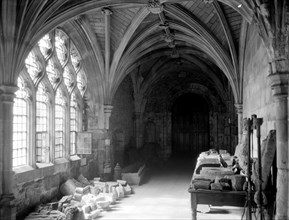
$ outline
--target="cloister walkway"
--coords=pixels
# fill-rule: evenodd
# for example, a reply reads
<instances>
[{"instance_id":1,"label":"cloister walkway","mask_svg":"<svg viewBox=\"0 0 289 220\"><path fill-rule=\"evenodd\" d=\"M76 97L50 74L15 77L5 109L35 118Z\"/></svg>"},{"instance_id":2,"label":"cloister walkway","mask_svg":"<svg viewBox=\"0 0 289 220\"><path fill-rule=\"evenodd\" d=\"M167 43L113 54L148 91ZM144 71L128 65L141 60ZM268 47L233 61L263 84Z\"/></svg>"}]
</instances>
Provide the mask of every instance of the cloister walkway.
<instances>
[{"instance_id":1,"label":"cloister walkway","mask_svg":"<svg viewBox=\"0 0 289 220\"><path fill-rule=\"evenodd\" d=\"M111 206L110 210L102 212L99 219L104 220L173 220L192 220L190 206L190 195L187 191L194 168L195 161L187 158L179 158L177 159L171 160L160 166L153 167L150 172L150 178L143 184L139 186L133 186L134 194L117 201L115 205ZM243 208L239 207L211 207L210 211L206 213L199 212L209 207L205 205L199 205L197 216L198 220L208 220L212 219L229 220L241 219L243 211Z\"/></svg>"}]
</instances>

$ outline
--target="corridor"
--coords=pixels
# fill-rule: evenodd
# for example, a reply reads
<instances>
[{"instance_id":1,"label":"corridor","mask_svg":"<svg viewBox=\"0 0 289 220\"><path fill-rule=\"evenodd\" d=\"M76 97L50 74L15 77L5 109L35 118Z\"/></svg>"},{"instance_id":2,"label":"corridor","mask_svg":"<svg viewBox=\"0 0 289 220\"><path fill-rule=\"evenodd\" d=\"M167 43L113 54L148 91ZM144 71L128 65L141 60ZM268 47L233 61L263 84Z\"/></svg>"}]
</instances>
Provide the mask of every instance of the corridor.
<instances>
[{"instance_id":1,"label":"corridor","mask_svg":"<svg viewBox=\"0 0 289 220\"><path fill-rule=\"evenodd\" d=\"M190 196L187 191L194 168L194 161L182 158L178 159L172 160L159 167L154 167L155 171L150 173L150 177L142 186L133 186L134 194L117 201L117 204L111 206L110 210L102 212L99 219L104 220L154 220L158 219L169 220L187 220L192 219L190 207ZM223 220L227 219L233 220L241 219L243 208L233 207L211 207L210 212L206 213L199 212L202 210L204 211L209 206L199 205L197 217L200 220L218 219Z\"/></svg>"}]
</instances>

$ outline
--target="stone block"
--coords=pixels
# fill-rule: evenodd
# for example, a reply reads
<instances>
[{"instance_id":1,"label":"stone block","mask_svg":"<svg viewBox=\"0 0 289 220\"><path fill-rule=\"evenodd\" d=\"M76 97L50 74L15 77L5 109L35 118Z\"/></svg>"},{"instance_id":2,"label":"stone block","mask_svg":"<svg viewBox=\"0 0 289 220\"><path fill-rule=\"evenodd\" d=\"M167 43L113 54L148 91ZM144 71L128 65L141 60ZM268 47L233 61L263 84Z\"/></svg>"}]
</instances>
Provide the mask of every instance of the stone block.
<instances>
[{"instance_id":1,"label":"stone block","mask_svg":"<svg viewBox=\"0 0 289 220\"><path fill-rule=\"evenodd\" d=\"M106 200L104 201L97 201L96 203L98 208L101 209L105 210L109 208L110 202L111 201Z\"/></svg>"},{"instance_id":2,"label":"stone block","mask_svg":"<svg viewBox=\"0 0 289 220\"><path fill-rule=\"evenodd\" d=\"M101 211L101 210L98 209L93 211L88 215L89 219L94 219L98 217L100 215Z\"/></svg>"},{"instance_id":3,"label":"stone block","mask_svg":"<svg viewBox=\"0 0 289 220\"><path fill-rule=\"evenodd\" d=\"M70 179L67 180L67 181L60 186L60 191L62 195L73 195L75 193L76 187L75 183Z\"/></svg>"}]
</instances>

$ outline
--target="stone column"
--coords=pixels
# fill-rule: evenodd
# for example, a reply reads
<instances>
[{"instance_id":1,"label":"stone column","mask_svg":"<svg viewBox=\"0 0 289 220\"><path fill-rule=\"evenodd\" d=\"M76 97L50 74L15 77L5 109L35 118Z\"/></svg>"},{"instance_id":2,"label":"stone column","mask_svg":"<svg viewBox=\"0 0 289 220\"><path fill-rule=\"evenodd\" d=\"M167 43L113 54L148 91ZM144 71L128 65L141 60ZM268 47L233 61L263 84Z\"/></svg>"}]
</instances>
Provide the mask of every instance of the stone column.
<instances>
[{"instance_id":1,"label":"stone column","mask_svg":"<svg viewBox=\"0 0 289 220\"><path fill-rule=\"evenodd\" d=\"M106 76L108 77L110 69L110 49L111 45L110 41L111 25L111 19L110 14L111 16L112 12L109 8L104 8L103 7L102 12L105 16L105 66Z\"/></svg>"},{"instance_id":2,"label":"stone column","mask_svg":"<svg viewBox=\"0 0 289 220\"><path fill-rule=\"evenodd\" d=\"M136 146L136 148L141 148L142 135L141 130L142 132L141 128L141 124L140 120L141 114L140 112L134 112L134 116L135 130Z\"/></svg>"},{"instance_id":3,"label":"stone column","mask_svg":"<svg viewBox=\"0 0 289 220\"><path fill-rule=\"evenodd\" d=\"M113 106L111 105L104 105L104 109L105 125L105 129L108 130L109 130L109 121L113 108Z\"/></svg>"},{"instance_id":4,"label":"stone column","mask_svg":"<svg viewBox=\"0 0 289 220\"><path fill-rule=\"evenodd\" d=\"M16 208L14 202L15 198L13 192L14 181L13 177L14 173L12 169L13 140L13 103L15 95L14 93L16 92L18 88L14 86L1 86L0 89L2 93L1 95L2 113L1 118L2 116L2 141L3 145L1 147L2 155L1 153L2 169L1 175L2 183L2 195L0 201L0 219L11 220L16 218Z\"/></svg>"},{"instance_id":5,"label":"stone column","mask_svg":"<svg viewBox=\"0 0 289 220\"><path fill-rule=\"evenodd\" d=\"M276 213L275 220L288 219L288 180L289 182L288 175L288 121L288 85L289 73L278 73L276 74L270 74L268 77L272 91L272 94L275 102L276 118L276 145L277 167L277 180L276 209Z\"/></svg>"},{"instance_id":6,"label":"stone column","mask_svg":"<svg viewBox=\"0 0 289 220\"><path fill-rule=\"evenodd\" d=\"M239 104L235 104L236 112L237 110L238 122L238 143L241 143L243 131L243 104L237 103Z\"/></svg>"},{"instance_id":7,"label":"stone column","mask_svg":"<svg viewBox=\"0 0 289 220\"><path fill-rule=\"evenodd\" d=\"M111 147L112 149L111 140L111 135L109 129L109 121L113 107L112 105L104 105L104 109L105 125L106 132L105 137L105 141L104 139L105 145L104 143L105 151L105 157L104 168L104 172L105 178L109 178L111 174L112 169L111 168Z\"/></svg>"},{"instance_id":8,"label":"stone column","mask_svg":"<svg viewBox=\"0 0 289 220\"><path fill-rule=\"evenodd\" d=\"M104 166L104 174L108 179L111 174L111 136L109 130L109 121L113 107L114 106L108 105L104 105L105 128L106 132L105 137L104 143L105 141L104 148L105 159ZM104 14L105 22L105 82L107 85L109 76L110 68L110 51L111 43L110 39L111 27L111 19L110 14L111 16L112 12L109 8L104 8L103 7L102 12Z\"/></svg>"}]
</instances>

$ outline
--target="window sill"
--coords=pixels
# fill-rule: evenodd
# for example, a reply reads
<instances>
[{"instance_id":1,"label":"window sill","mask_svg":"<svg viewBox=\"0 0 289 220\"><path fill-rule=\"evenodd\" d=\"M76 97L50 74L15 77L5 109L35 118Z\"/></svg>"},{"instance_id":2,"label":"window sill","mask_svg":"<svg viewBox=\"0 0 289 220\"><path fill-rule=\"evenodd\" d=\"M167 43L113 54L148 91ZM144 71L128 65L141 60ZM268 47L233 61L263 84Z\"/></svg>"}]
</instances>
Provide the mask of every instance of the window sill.
<instances>
[{"instance_id":1,"label":"window sill","mask_svg":"<svg viewBox=\"0 0 289 220\"><path fill-rule=\"evenodd\" d=\"M77 155L72 155L71 157L70 155L70 160L73 161L78 161L82 159Z\"/></svg>"},{"instance_id":2,"label":"window sill","mask_svg":"<svg viewBox=\"0 0 289 220\"><path fill-rule=\"evenodd\" d=\"M68 163L69 161L65 158L57 158L59 159L55 159L55 164L59 164Z\"/></svg>"},{"instance_id":3,"label":"window sill","mask_svg":"<svg viewBox=\"0 0 289 220\"><path fill-rule=\"evenodd\" d=\"M36 167L39 168L51 167L55 164L49 163L36 163Z\"/></svg>"},{"instance_id":4,"label":"window sill","mask_svg":"<svg viewBox=\"0 0 289 220\"><path fill-rule=\"evenodd\" d=\"M15 173L16 174L22 173L34 170L35 169L31 166L29 165L26 165L22 166L13 168L13 170Z\"/></svg>"},{"instance_id":5,"label":"window sill","mask_svg":"<svg viewBox=\"0 0 289 220\"><path fill-rule=\"evenodd\" d=\"M40 179L46 176L53 174L54 170L54 165L51 163L36 163L36 168L33 168L28 166L15 169L14 168L15 173L14 178L16 184L20 184L31 181L36 181L34 180Z\"/></svg>"}]
</instances>

